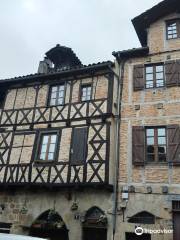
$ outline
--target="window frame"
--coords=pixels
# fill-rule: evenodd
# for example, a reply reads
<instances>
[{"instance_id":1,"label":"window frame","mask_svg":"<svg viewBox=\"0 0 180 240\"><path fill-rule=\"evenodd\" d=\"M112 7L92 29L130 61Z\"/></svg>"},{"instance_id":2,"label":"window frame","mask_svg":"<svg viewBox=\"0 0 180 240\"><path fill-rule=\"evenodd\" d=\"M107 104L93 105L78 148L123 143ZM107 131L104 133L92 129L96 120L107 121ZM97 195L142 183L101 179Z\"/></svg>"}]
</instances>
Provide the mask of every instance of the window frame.
<instances>
[{"instance_id":1,"label":"window frame","mask_svg":"<svg viewBox=\"0 0 180 240\"><path fill-rule=\"evenodd\" d=\"M92 96L93 92L92 89L93 91L93 87L92 83L87 83L85 84L80 84L80 89L79 100L82 102L87 102L92 100ZM91 87L91 90L90 99L86 100L82 100L82 96L84 95L82 95L83 91L83 88L89 88L87 87Z\"/></svg>"},{"instance_id":2,"label":"window frame","mask_svg":"<svg viewBox=\"0 0 180 240\"><path fill-rule=\"evenodd\" d=\"M61 131L59 130L48 130L44 131L40 131L38 134L38 138L36 142L34 143L37 143L36 147L36 151L34 159L35 164L36 163L54 163L58 161L58 158L60 147ZM43 136L50 135L55 135L55 133L57 137L55 145L54 156L53 160L44 159L46 160L44 160L40 159L41 148L42 144Z\"/></svg>"},{"instance_id":3,"label":"window frame","mask_svg":"<svg viewBox=\"0 0 180 240\"><path fill-rule=\"evenodd\" d=\"M167 149L168 147L167 136L168 138L167 133L167 127L165 126L147 126L149 127L145 127L145 155L146 163L158 163L162 164L163 163L167 163ZM148 140L147 134L147 130L150 129L154 129L154 155L153 153L154 157L154 161L149 161L148 158L147 145L148 147L147 142L147 138ZM159 158L158 146L161 146L162 146L162 145L166 147L166 154L165 152L166 157L165 161L160 161ZM163 128L165 129L165 136L158 136L158 129L160 129ZM167 143L163 144L160 144L158 145L158 137L165 137L165 142Z\"/></svg>"},{"instance_id":4,"label":"window frame","mask_svg":"<svg viewBox=\"0 0 180 240\"><path fill-rule=\"evenodd\" d=\"M57 83L58 84L53 84L49 85L48 97L47 102L47 106L51 107L56 106L61 106L65 105L66 93L67 84L64 82L59 84ZM64 90L63 103L61 104L57 104L58 99L57 97L57 93L59 93L59 91L57 91L56 95L55 104L51 105L51 101L52 89L54 87L61 87L59 86L64 86Z\"/></svg>"},{"instance_id":5,"label":"window frame","mask_svg":"<svg viewBox=\"0 0 180 240\"><path fill-rule=\"evenodd\" d=\"M158 62L160 63L146 64L144 69L145 81L145 89L161 88L164 88L166 86L165 73L165 66L163 62ZM156 86L157 82L157 80L160 80L156 78L156 73L160 73L158 72L156 72L156 67L159 67L157 66L162 66L163 68L163 86ZM152 67L153 69L153 73L152 71L153 77L153 86L151 87L147 87L147 80L146 75L147 77L146 68L148 67Z\"/></svg>"},{"instance_id":6,"label":"window frame","mask_svg":"<svg viewBox=\"0 0 180 240\"><path fill-rule=\"evenodd\" d=\"M180 18L174 18L176 19L171 19L166 21L166 40L172 40L180 38ZM170 37L168 36L173 34L168 34L168 29L169 25L173 25L171 24L176 23L176 27L177 37L169 38Z\"/></svg>"}]
</instances>

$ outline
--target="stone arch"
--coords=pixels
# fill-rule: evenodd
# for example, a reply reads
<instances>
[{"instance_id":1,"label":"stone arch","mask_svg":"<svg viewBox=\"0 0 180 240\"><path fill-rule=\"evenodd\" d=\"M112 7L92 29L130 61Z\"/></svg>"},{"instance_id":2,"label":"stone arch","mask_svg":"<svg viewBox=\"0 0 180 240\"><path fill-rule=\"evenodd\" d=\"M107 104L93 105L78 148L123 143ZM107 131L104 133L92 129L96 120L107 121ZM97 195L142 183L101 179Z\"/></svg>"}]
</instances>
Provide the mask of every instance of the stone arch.
<instances>
[{"instance_id":1,"label":"stone arch","mask_svg":"<svg viewBox=\"0 0 180 240\"><path fill-rule=\"evenodd\" d=\"M155 224L155 215L152 214L147 211L142 211L138 213L129 218L128 222L131 223L146 224Z\"/></svg>"},{"instance_id":2,"label":"stone arch","mask_svg":"<svg viewBox=\"0 0 180 240\"><path fill-rule=\"evenodd\" d=\"M108 223L106 214L100 208L96 206L95 206L93 207L92 207L86 212L83 223L82 227L83 229L83 240L91 240L89 239L98 240L106 240L107 238L107 225Z\"/></svg>"},{"instance_id":3,"label":"stone arch","mask_svg":"<svg viewBox=\"0 0 180 240\"><path fill-rule=\"evenodd\" d=\"M29 235L32 236L38 237L47 238L51 240L58 240L59 238L63 240L68 240L68 230L65 223L59 213L57 212L53 209L49 209L41 214L34 220L31 226Z\"/></svg>"}]
</instances>

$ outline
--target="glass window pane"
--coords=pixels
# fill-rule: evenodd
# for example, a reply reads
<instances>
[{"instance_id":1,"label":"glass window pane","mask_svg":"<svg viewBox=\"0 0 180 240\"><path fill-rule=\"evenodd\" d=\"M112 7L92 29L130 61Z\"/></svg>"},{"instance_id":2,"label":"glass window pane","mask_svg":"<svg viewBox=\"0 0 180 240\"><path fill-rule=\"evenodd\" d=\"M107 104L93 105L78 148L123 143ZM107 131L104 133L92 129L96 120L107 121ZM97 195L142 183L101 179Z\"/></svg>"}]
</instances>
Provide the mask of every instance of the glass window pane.
<instances>
[{"instance_id":1,"label":"glass window pane","mask_svg":"<svg viewBox=\"0 0 180 240\"><path fill-rule=\"evenodd\" d=\"M57 90L57 86L53 86L55 87L52 87L52 92L56 92Z\"/></svg>"},{"instance_id":2,"label":"glass window pane","mask_svg":"<svg viewBox=\"0 0 180 240\"><path fill-rule=\"evenodd\" d=\"M51 94L51 99L56 98L57 94L58 93L54 92Z\"/></svg>"},{"instance_id":3,"label":"glass window pane","mask_svg":"<svg viewBox=\"0 0 180 240\"><path fill-rule=\"evenodd\" d=\"M53 153L55 150L55 144L50 144L49 151L49 152Z\"/></svg>"},{"instance_id":4,"label":"glass window pane","mask_svg":"<svg viewBox=\"0 0 180 240\"><path fill-rule=\"evenodd\" d=\"M153 88L153 82L148 81L146 84L146 88Z\"/></svg>"},{"instance_id":5,"label":"glass window pane","mask_svg":"<svg viewBox=\"0 0 180 240\"><path fill-rule=\"evenodd\" d=\"M56 99L51 99L50 103L51 107L53 105L55 105L56 101Z\"/></svg>"},{"instance_id":6,"label":"glass window pane","mask_svg":"<svg viewBox=\"0 0 180 240\"><path fill-rule=\"evenodd\" d=\"M166 144L166 140L165 137L158 137L158 143L159 145L164 144Z\"/></svg>"},{"instance_id":7,"label":"glass window pane","mask_svg":"<svg viewBox=\"0 0 180 240\"><path fill-rule=\"evenodd\" d=\"M163 79L164 78L163 73L164 72L158 72L160 73L156 73L156 79Z\"/></svg>"},{"instance_id":8,"label":"glass window pane","mask_svg":"<svg viewBox=\"0 0 180 240\"><path fill-rule=\"evenodd\" d=\"M62 86L59 86L59 91L64 91L64 85L60 85Z\"/></svg>"},{"instance_id":9,"label":"glass window pane","mask_svg":"<svg viewBox=\"0 0 180 240\"><path fill-rule=\"evenodd\" d=\"M147 145L154 145L154 137L148 137L147 140Z\"/></svg>"},{"instance_id":10,"label":"glass window pane","mask_svg":"<svg viewBox=\"0 0 180 240\"><path fill-rule=\"evenodd\" d=\"M159 146L158 149L158 153L165 154L166 154L166 146Z\"/></svg>"},{"instance_id":11,"label":"glass window pane","mask_svg":"<svg viewBox=\"0 0 180 240\"><path fill-rule=\"evenodd\" d=\"M62 105L64 101L63 102L63 98L59 98L58 101L58 105Z\"/></svg>"},{"instance_id":12,"label":"glass window pane","mask_svg":"<svg viewBox=\"0 0 180 240\"><path fill-rule=\"evenodd\" d=\"M47 145L45 144L44 143L41 147L41 153L45 153L47 149Z\"/></svg>"},{"instance_id":13,"label":"glass window pane","mask_svg":"<svg viewBox=\"0 0 180 240\"><path fill-rule=\"evenodd\" d=\"M146 135L149 136L154 136L154 129L147 129L146 131Z\"/></svg>"},{"instance_id":14,"label":"glass window pane","mask_svg":"<svg viewBox=\"0 0 180 240\"><path fill-rule=\"evenodd\" d=\"M48 142L48 140L49 136L43 136L43 144L47 144Z\"/></svg>"},{"instance_id":15,"label":"glass window pane","mask_svg":"<svg viewBox=\"0 0 180 240\"><path fill-rule=\"evenodd\" d=\"M56 140L57 136L55 135L51 135L51 143L56 143Z\"/></svg>"},{"instance_id":16,"label":"glass window pane","mask_svg":"<svg viewBox=\"0 0 180 240\"><path fill-rule=\"evenodd\" d=\"M63 97L64 96L64 92L62 91L59 92L59 97Z\"/></svg>"},{"instance_id":17,"label":"glass window pane","mask_svg":"<svg viewBox=\"0 0 180 240\"><path fill-rule=\"evenodd\" d=\"M156 83L156 87L160 87L164 86L164 81L162 80L157 80Z\"/></svg>"},{"instance_id":18,"label":"glass window pane","mask_svg":"<svg viewBox=\"0 0 180 240\"><path fill-rule=\"evenodd\" d=\"M158 65L160 66L156 66L156 72L163 72L163 65Z\"/></svg>"},{"instance_id":19,"label":"glass window pane","mask_svg":"<svg viewBox=\"0 0 180 240\"><path fill-rule=\"evenodd\" d=\"M53 160L54 153L49 153L48 156L48 160Z\"/></svg>"},{"instance_id":20,"label":"glass window pane","mask_svg":"<svg viewBox=\"0 0 180 240\"><path fill-rule=\"evenodd\" d=\"M45 160L46 153L41 153L40 156L40 160Z\"/></svg>"},{"instance_id":21,"label":"glass window pane","mask_svg":"<svg viewBox=\"0 0 180 240\"><path fill-rule=\"evenodd\" d=\"M153 80L153 74L146 74L146 79L147 81L152 80Z\"/></svg>"},{"instance_id":22,"label":"glass window pane","mask_svg":"<svg viewBox=\"0 0 180 240\"><path fill-rule=\"evenodd\" d=\"M152 66L150 67L146 67L146 73L153 73L153 67Z\"/></svg>"},{"instance_id":23,"label":"glass window pane","mask_svg":"<svg viewBox=\"0 0 180 240\"><path fill-rule=\"evenodd\" d=\"M150 162L154 162L155 160L155 156L151 154L148 154L147 157L147 161Z\"/></svg>"},{"instance_id":24,"label":"glass window pane","mask_svg":"<svg viewBox=\"0 0 180 240\"><path fill-rule=\"evenodd\" d=\"M154 153L154 146L148 146L147 149L147 153L152 153L150 154Z\"/></svg>"},{"instance_id":25,"label":"glass window pane","mask_svg":"<svg viewBox=\"0 0 180 240\"><path fill-rule=\"evenodd\" d=\"M165 134L165 128L158 128L158 136L165 136L166 132Z\"/></svg>"}]
</instances>

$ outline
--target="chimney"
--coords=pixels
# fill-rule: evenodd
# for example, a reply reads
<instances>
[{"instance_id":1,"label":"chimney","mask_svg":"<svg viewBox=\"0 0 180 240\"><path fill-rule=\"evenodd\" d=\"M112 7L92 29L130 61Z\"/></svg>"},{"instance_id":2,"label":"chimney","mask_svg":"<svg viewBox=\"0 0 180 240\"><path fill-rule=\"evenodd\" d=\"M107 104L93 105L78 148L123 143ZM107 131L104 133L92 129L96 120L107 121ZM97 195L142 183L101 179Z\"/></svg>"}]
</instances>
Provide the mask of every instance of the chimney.
<instances>
[{"instance_id":1,"label":"chimney","mask_svg":"<svg viewBox=\"0 0 180 240\"><path fill-rule=\"evenodd\" d=\"M51 60L46 57L44 57L44 60L39 62L38 73L43 74L47 74L48 73L50 68L52 68L52 64Z\"/></svg>"}]
</instances>

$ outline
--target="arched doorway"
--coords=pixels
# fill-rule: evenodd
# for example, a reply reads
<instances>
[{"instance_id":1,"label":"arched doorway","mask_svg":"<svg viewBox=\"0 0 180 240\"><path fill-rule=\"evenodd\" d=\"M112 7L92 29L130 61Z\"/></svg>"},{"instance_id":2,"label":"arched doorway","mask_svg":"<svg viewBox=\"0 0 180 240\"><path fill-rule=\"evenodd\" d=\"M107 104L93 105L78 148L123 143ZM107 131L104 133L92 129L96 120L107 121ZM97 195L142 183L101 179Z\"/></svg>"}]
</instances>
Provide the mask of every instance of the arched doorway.
<instances>
[{"instance_id":1,"label":"arched doorway","mask_svg":"<svg viewBox=\"0 0 180 240\"><path fill-rule=\"evenodd\" d=\"M68 240L68 231L64 222L60 215L54 210L48 210L41 214L33 223L30 229L30 236L38 237L47 238L51 240Z\"/></svg>"},{"instance_id":2,"label":"arched doorway","mask_svg":"<svg viewBox=\"0 0 180 240\"><path fill-rule=\"evenodd\" d=\"M96 207L91 207L87 212L85 216L85 219L83 223L83 240L107 240L107 218L105 214L100 208Z\"/></svg>"}]
</instances>

